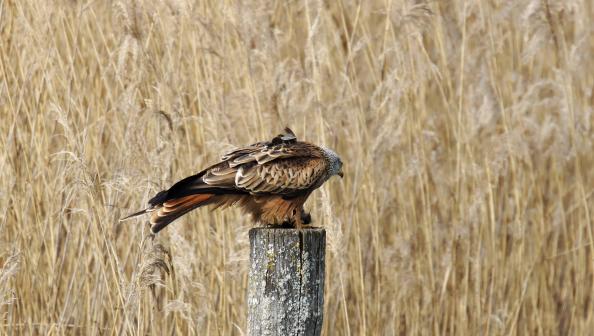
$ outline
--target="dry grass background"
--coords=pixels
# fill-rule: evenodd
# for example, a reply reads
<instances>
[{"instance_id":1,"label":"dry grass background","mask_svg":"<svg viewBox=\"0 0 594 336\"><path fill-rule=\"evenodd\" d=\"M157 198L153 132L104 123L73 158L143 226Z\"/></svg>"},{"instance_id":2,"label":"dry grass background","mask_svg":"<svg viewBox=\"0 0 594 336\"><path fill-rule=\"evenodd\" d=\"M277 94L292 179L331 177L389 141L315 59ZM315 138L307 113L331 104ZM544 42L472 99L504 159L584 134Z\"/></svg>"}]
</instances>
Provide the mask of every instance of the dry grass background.
<instances>
[{"instance_id":1,"label":"dry grass background","mask_svg":"<svg viewBox=\"0 0 594 336\"><path fill-rule=\"evenodd\" d=\"M250 221L235 210L220 212L197 211L169 227L153 242L144 239L148 228L141 220L118 224L118 218L142 207L155 192L217 160L218 155L233 146L269 138L289 124L301 138L335 148L345 160L346 178L325 184L307 203L316 223L329 231L324 334L329 335L505 335L586 335L594 329L593 147L594 57L594 5L589 0L322 1L68 1L0 0L0 292L0 334L163 334L242 335L246 329L246 275Z\"/></svg>"}]
</instances>

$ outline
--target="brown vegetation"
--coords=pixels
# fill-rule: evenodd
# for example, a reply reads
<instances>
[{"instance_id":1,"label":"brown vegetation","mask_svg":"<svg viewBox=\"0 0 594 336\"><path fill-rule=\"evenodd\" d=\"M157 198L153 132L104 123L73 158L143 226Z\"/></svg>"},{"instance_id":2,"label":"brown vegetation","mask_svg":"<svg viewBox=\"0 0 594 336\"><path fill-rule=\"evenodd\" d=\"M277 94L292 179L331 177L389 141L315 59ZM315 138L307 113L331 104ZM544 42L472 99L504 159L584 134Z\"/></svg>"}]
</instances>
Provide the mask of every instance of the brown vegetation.
<instances>
[{"instance_id":1,"label":"brown vegetation","mask_svg":"<svg viewBox=\"0 0 594 336\"><path fill-rule=\"evenodd\" d=\"M329 335L523 335L590 334L594 328L594 167L593 140L594 71L593 6L591 1L409 0L381 1L188 1L184 0L72 1L0 0L0 334L158 334L240 335L246 331L246 276L250 220L235 210L210 212L202 208L171 225L153 241L145 238L149 229L142 219L118 224L118 218L142 207L155 192L217 160L217 155L237 145L268 139L288 124L304 140L336 148L345 163L345 178L330 181L306 203L316 225L327 227L329 239L324 334Z\"/></svg>"}]
</instances>

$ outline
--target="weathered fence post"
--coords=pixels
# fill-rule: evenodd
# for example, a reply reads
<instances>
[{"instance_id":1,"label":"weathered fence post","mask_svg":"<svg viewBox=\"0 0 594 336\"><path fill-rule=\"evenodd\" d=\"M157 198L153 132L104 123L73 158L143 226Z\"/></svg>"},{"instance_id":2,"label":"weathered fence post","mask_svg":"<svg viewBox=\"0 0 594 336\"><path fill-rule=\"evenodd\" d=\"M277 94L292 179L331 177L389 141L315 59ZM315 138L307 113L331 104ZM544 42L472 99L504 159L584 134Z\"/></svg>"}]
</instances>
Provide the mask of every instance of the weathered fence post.
<instances>
[{"instance_id":1,"label":"weathered fence post","mask_svg":"<svg viewBox=\"0 0 594 336\"><path fill-rule=\"evenodd\" d=\"M250 247L250 264L248 298L248 328L250 336L269 335L290 335L317 336L321 334L323 315L325 259L325 247L326 243L325 230L317 228L301 229L254 228L249 231Z\"/></svg>"}]
</instances>

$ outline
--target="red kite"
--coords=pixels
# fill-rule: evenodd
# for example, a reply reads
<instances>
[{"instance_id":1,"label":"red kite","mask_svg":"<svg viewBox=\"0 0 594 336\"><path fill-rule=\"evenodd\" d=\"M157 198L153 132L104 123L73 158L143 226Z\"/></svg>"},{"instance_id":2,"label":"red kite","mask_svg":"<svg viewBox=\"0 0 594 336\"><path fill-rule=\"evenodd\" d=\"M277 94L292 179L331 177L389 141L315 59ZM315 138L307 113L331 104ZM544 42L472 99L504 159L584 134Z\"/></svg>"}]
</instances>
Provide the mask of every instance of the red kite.
<instances>
[{"instance_id":1,"label":"red kite","mask_svg":"<svg viewBox=\"0 0 594 336\"><path fill-rule=\"evenodd\" d=\"M303 204L312 192L334 175L343 176L341 159L334 151L305 142L298 141L292 130L286 128L284 132L270 141L260 142L234 150L222 156L222 161L194 175L186 178L176 183L170 188L157 193L149 202L149 207L122 219L123 220L150 212L151 232L157 233L174 220L194 209L207 205L213 205L217 208L226 207L237 204L247 213L251 214L256 222L275 225L289 225L300 229L303 224L309 224L311 217L303 210Z\"/></svg>"}]
</instances>

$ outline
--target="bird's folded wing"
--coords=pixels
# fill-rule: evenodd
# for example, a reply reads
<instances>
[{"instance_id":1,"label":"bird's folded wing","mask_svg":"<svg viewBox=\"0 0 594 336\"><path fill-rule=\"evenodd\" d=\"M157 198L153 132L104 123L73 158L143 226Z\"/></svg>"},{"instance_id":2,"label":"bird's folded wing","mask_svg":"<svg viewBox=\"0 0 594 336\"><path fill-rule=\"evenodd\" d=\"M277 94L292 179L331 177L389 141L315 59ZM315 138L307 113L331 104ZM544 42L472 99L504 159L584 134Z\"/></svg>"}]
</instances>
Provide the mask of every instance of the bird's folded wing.
<instances>
[{"instance_id":1,"label":"bird's folded wing","mask_svg":"<svg viewBox=\"0 0 594 336\"><path fill-rule=\"evenodd\" d=\"M278 160L262 164L240 167L235 176L235 183L236 187L250 192L255 194L266 193L289 194L306 190L315 187L320 178L324 175L326 168L324 159L319 158L295 158Z\"/></svg>"},{"instance_id":2,"label":"bird's folded wing","mask_svg":"<svg viewBox=\"0 0 594 336\"><path fill-rule=\"evenodd\" d=\"M233 188L254 194L273 193L286 195L312 188L315 188L316 184L326 171L327 161L323 158L320 148L311 144L297 141L295 134L288 128L269 142L261 142L231 151L222 157L223 162L205 171L201 179L207 186L225 188Z\"/></svg>"}]
</instances>

